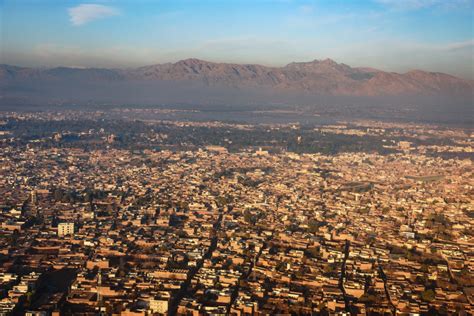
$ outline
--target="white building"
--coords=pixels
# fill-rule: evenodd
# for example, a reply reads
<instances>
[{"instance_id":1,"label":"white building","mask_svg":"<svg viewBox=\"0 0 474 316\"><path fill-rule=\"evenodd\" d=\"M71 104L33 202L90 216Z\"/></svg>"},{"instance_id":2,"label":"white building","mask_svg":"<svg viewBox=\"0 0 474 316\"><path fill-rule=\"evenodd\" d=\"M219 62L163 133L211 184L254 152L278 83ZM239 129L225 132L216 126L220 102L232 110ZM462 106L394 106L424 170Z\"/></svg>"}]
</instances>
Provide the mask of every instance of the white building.
<instances>
[{"instance_id":1,"label":"white building","mask_svg":"<svg viewBox=\"0 0 474 316\"><path fill-rule=\"evenodd\" d=\"M160 291L158 295L153 299L150 300L149 305L149 309L154 313L163 314L167 314L168 312L170 297L170 292Z\"/></svg>"},{"instance_id":2,"label":"white building","mask_svg":"<svg viewBox=\"0 0 474 316\"><path fill-rule=\"evenodd\" d=\"M68 235L73 235L74 233L74 223L59 223L58 225L58 229L57 233L59 237L65 236Z\"/></svg>"}]
</instances>

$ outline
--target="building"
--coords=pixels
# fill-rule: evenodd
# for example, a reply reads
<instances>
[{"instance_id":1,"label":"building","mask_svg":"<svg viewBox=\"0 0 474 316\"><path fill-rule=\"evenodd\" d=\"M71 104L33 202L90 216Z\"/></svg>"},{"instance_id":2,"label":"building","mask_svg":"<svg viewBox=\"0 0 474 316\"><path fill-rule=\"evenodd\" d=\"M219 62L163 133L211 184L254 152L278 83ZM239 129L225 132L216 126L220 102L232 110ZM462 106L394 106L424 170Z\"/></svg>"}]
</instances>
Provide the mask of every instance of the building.
<instances>
[{"instance_id":1,"label":"building","mask_svg":"<svg viewBox=\"0 0 474 316\"><path fill-rule=\"evenodd\" d=\"M154 313L165 314L168 312L169 303L170 299L170 294L167 292L161 291L155 298L150 300L149 305L150 310Z\"/></svg>"},{"instance_id":2,"label":"building","mask_svg":"<svg viewBox=\"0 0 474 316\"><path fill-rule=\"evenodd\" d=\"M73 235L74 233L74 223L59 223L58 226L58 230L57 232L59 237L65 236L68 235Z\"/></svg>"}]
</instances>

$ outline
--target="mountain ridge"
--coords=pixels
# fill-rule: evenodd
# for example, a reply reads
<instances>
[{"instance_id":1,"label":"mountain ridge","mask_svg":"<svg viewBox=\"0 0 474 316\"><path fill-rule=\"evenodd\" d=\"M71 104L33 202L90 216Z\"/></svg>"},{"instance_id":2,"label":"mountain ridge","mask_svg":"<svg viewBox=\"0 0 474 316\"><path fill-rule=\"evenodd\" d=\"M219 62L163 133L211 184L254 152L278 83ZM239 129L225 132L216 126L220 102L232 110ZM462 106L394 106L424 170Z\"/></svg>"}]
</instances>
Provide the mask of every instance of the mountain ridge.
<instances>
[{"instance_id":1,"label":"mountain ridge","mask_svg":"<svg viewBox=\"0 0 474 316\"><path fill-rule=\"evenodd\" d=\"M198 82L210 87L253 88L270 88L279 91L286 91L307 93L317 95L367 96L428 95L442 94L447 95L474 95L474 80L469 80L438 72L429 72L421 70L411 70L404 73L388 72L368 67L352 67L343 63L339 63L329 58L322 60L317 59L306 62L293 62L281 67L272 67L255 64L221 63L208 61L195 58L188 58L172 63L156 64L133 68L103 68L93 67L89 68L71 67L34 68L13 66L4 64L0 65L0 84L4 87L12 83L24 81L33 82L49 81L74 82L159 81Z\"/></svg>"}]
</instances>

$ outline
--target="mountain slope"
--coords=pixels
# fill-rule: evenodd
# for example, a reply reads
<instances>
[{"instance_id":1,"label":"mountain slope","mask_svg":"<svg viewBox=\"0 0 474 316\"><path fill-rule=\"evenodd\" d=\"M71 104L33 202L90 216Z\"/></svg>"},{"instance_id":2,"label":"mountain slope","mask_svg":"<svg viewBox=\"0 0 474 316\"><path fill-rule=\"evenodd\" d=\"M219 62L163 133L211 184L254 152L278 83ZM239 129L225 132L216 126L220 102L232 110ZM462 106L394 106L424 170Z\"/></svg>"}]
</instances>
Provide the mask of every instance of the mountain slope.
<instances>
[{"instance_id":1,"label":"mountain slope","mask_svg":"<svg viewBox=\"0 0 474 316\"><path fill-rule=\"evenodd\" d=\"M459 95L472 96L474 92L474 81L458 78L445 74L428 72L416 70L402 74L382 71L370 68L353 68L345 64L338 63L330 59L291 63L283 67L268 67L260 65L248 64L215 63L196 59L187 59L173 63L159 64L130 69L71 68L65 67L60 67L48 69L36 69L4 65L0 65L0 84L5 88L13 83L20 84L24 81L31 82L52 82L73 83L80 82L92 84L96 82L106 83L115 82L143 82L166 81L195 82L212 87L251 88L270 88L279 91L301 92L317 95L366 96L429 95Z\"/></svg>"}]
</instances>

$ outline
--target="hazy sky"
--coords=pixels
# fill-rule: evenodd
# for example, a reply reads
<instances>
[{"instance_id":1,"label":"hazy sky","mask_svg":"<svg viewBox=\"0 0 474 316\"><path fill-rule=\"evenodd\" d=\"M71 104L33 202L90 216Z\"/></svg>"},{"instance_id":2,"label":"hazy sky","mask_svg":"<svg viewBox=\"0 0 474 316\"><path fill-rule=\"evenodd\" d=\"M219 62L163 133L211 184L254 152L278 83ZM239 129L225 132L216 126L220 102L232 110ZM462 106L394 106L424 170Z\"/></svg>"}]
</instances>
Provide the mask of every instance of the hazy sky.
<instances>
[{"instance_id":1,"label":"hazy sky","mask_svg":"<svg viewBox=\"0 0 474 316\"><path fill-rule=\"evenodd\" d=\"M130 67L174 61L192 57L215 61L250 63L279 66L290 62L329 58L355 66L368 66L399 72L415 69L446 72L474 80L474 0L378 0L354 1L241 0L200 1L186 0L83 1L63 0L0 0L1 55L0 63L30 66Z\"/></svg>"}]
</instances>

